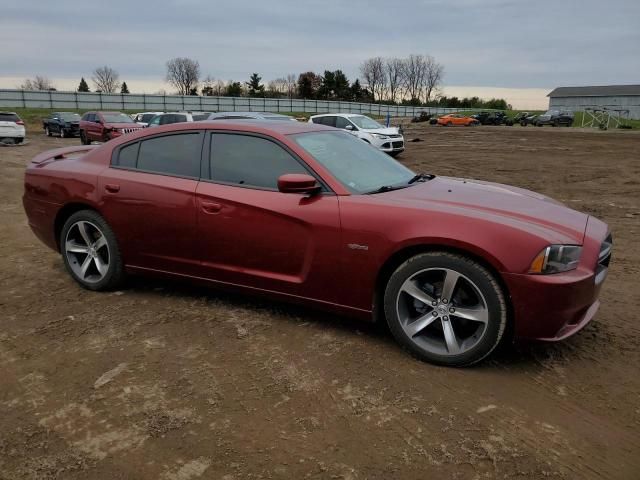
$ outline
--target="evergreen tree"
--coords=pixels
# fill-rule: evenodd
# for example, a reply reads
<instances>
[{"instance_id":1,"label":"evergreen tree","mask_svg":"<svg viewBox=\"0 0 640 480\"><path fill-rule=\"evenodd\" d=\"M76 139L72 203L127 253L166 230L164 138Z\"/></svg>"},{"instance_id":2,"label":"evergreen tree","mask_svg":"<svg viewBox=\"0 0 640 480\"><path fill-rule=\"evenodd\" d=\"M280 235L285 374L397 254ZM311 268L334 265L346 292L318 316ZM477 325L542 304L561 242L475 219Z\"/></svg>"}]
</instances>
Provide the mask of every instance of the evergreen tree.
<instances>
[{"instance_id":1,"label":"evergreen tree","mask_svg":"<svg viewBox=\"0 0 640 480\"><path fill-rule=\"evenodd\" d=\"M225 92L225 95L231 97L237 97L242 96L242 85L238 82L232 82L227 85Z\"/></svg>"},{"instance_id":2,"label":"evergreen tree","mask_svg":"<svg viewBox=\"0 0 640 480\"><path fill-rule=\"evenodd\" d=\"M87 83L83 77L82 77L79 84L77 91L80 92L90 92L90 90Z\"/></svg>"},{"instance_id":3,"label":"evergreen tree","mask_svg":"<svg viewBox=\"0 0 640 480\"><path fill-rule=\"evenodd\" d=\"M248 92L249 96L255 97L260 96L260 97L264 96L264 89L265 89L264 85L260 83L262 78L257 73L253 73L250 78L249 82L245 82L248 88Z\"/></svg>"},{"instance_id":4,"label":"evergreen tree","mask_svg":"<svg viewBox=\"0 0 640 480\"><path fill-rule=\"evenodd\" d=\"M128 94L130 93L127 85L126 82L123 82L121 88L121 94Z\"/></svg>"}]
</instances>

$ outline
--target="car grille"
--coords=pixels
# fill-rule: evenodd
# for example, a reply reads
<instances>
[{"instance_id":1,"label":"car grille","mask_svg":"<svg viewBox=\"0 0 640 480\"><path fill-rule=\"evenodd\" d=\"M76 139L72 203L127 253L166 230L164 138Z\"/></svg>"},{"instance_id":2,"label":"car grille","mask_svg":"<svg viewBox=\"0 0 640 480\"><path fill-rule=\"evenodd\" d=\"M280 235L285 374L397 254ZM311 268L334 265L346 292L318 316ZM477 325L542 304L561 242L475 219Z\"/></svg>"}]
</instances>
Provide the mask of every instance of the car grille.
<instances>
[{"instance_id":1,"label":"car grille","mask_svg":"<svg viewBox=\"0 0 640 480\"><path fill-rule=\"evenodd\" d=\"M400 138L403 136L399 134L391 134L387 136L390 138Z\"/></svg>"},{"instance_id":2,"label":"car grille","mask_svg":"<svg viewBox=\"0 0 640 480\"><path fill-rule=\"evenodd\" d=\"M612 236L610 233L605 239L601 245L598 260L596 271L596 276L595 283L599 284L603 281L606 276L610 262L612 254L612 250L613 244Z\"/></svg>"},{"instance_id":3,"label":"car grille","mask_svg":"<svg viewBox=\"0 0 640 480\"><path fill-rule=\"evenodd\" d=\"M396 149L399 148L403 148L404 146L404 145L403 141L395 141L397 142L392 142L392 148Z\"/></svg>"},{"instance_id":4,"label":"car grille","mask_svg":"<svg viewBox=\"0 0 640 480\"><path fill-rule=\"evenodd\" d=\"M126 133L130 133L135 132L141 130L141 128L123 128L119 130L121 131L120 132L124 134Z\"/></svg>"}]
</instances>

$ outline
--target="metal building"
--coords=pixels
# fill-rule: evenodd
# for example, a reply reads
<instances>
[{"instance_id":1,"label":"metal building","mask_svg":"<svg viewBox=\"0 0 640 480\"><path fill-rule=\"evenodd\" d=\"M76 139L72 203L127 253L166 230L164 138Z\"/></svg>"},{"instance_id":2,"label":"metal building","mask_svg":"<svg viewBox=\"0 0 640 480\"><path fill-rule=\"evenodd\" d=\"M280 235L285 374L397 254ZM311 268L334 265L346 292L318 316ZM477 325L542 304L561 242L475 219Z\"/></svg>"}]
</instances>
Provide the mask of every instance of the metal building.
<instances>
[{"instance_id":1,"label":"metal building","mask_svg":"<svg viewBox=\"0 0 640 480\"><path fill-rule=\"evenodd\" d=\"M611 85L609 86L558 87L548 94L549 100L549 109L567 111L604 110L616 112L624 118L640 119L640 85Z\"/></svg>"}]
</instances>

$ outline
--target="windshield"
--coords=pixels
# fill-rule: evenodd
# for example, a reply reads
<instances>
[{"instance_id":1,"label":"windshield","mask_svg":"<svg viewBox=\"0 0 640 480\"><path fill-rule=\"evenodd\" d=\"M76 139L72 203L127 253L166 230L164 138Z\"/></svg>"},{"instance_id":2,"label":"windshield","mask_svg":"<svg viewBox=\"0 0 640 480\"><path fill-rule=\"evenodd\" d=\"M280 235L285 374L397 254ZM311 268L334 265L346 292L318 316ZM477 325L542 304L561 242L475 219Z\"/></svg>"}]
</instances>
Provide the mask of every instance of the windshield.
<instances>
[{"instance_id":1,"label":"windshield","mask_svg":"<svg viewBox=\"0 0 640 480\"><path fill-rule=\"evenodd\" d=\"M387 155L363 141L346 132L324 132L313 132L291 135L294 140L317 161L330 171L332 175L353 193L361 194L374 191L383 186L406 186L408 181L414 177L414 173Z\"/></svg>"},{"instance_id":2,"label":"windshield","mask_svg":"<svg viewBox=\"0 0 640 480\"><path fill-rule=\"evenodd\" d=\"M144 123L148 123L156 114L155 113L152 113L148 114L143 114L140 119L139 121Z\"/></svg>"},{"instance_id":3,"label":"windshield","mask_svg":"<svg viewBox=\"0 0 640 480\"><path fill-rule=\"evenodd\" d=\"M364 129L380 129L384 127L375 121L368 117L364 116L353 116L347 118L351 121L358 127Z\"/></svg>"},{"instance_id":4,"label":"windshield","mask_svg":"<svg viewBox=\"0 0 640 480\"><path fill-rule=\"evenodd\" d=\"M60 114L59 112L59 116L62 120L69 121L79 121L80 119L80 115L76 113L70 112L61 112Z\"/></svg>"},{"instance_id":5,"label":"windshield","mask_svg":"<svg viewBox=\"0 0 640 480\"><path fill-rule=\"evenodd\" d=\"M106 123L134 123L132 119L129 116L122 113L105 113L101 115Z\"/></svg>"}]
</instances>

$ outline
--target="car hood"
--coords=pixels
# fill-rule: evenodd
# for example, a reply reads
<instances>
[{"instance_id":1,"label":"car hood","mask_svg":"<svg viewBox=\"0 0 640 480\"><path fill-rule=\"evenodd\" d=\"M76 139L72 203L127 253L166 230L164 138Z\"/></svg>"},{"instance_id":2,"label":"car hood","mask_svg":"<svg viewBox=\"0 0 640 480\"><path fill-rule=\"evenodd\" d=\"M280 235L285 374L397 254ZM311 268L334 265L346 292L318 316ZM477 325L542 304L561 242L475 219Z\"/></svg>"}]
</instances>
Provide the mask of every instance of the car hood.
<instances>
[{"instance_id":1,"label":"car hood","mask_svg":"<svg viewBox=\"0 0 640 480\"><path fill-rule=\"evenodd\" d=\"M385 128L371 129L362 129L361 127L360 131L363 131L369 133L375 133L379 134L388 135L398 134L398 128L396 127L383 127Z\"/></svg>"},{"instance_id":2,"label":"car hood","mask_svg":"<svg viewBox=\"0 0 640 480\"><path fill-rule=\"evenodd\" d=\"M490 221L507 222L516 227L544 237L551 242L560 242L582 244L587 223L588 215L571 209L548 197L525 189L490 182L448 177L437 177L431 180L412 187L396 190L376 195L391 203L401 203L408 207L442 210L451 208L458 213L463 210L465 214L470 214L476 217L483 216Z\"/></svg>"}]
</instances>

